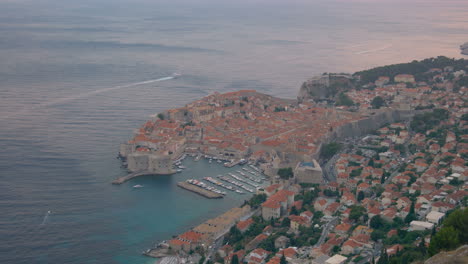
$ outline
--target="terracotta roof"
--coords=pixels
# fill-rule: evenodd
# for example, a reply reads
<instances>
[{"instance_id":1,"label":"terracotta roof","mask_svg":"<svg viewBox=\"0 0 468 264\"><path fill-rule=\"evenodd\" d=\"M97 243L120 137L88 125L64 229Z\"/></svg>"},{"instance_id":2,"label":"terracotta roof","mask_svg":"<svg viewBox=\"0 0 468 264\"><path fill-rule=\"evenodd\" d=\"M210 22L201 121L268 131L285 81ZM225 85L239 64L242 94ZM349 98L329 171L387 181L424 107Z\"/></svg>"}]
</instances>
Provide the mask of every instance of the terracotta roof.
<instances>
[{"instance_id":1,"label":"terracotta roof","mask_svg":"<svg viewBox=\"0 0 468 264\"><path fill-rule=\"evenodd\" d=\"M247 228L254 222L252 218L251 218L247 219L248 220L238 222L237 225L236 225L239 230L245 230Z\"/></svg>"}]
</instances>

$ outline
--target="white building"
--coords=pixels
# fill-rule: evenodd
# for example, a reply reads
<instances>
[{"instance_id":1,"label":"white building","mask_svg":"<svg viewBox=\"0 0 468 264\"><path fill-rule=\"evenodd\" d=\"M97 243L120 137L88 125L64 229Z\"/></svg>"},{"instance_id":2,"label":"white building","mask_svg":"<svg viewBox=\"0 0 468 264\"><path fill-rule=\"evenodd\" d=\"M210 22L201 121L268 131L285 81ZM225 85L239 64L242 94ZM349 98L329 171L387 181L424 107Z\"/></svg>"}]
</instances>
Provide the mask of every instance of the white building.
<instances>
[{"instance_id":1,"label":"white building","mask_svg":"<svg viewBox=\"0 0 468 264\"><path fill-rule=\"evenodd\" d=\"M446 214L435 211L432 211L426 216L426 220L431 223L435 224L439 224L441 219L445 216L445 215Z\"/></svg>"},{"instance_id":2,"label":"white building","mask_svg":"<svg viewBox=\"0 0 468 264\"><path fill-rule=\"evenodd\" d=\"M413 231L420 231L429 230L433 228L434 226L434 224L428 222L418 221L412 221L410 224L410 230Z\"/></svg>"},{"instance_id":3,"label":"white building","mask_svg":"<svg viewBox=\"0 0 468 264\"><path fill-rule=\"evenodd\" d=\"M347 258L341 255L337 254L335 255L334 256L330 258L325 261L325 264L342 264L346 262Z\"/></svg>"}]
</instances>

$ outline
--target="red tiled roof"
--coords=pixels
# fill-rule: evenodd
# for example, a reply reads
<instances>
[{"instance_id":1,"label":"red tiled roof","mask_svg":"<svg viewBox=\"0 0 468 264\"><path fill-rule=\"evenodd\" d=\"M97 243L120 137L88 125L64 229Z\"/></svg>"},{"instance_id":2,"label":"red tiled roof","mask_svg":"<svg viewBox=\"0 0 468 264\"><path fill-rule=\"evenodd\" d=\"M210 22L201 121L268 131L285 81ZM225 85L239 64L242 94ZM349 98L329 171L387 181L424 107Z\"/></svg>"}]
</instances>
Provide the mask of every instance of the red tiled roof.
<instances>
[{"instance_id":1,"label":"red tiled roof","mask_svg":"<svg viewBox=\"0 0 468 264\"><path fill-rule=\"evenodd\" d=\"M241 221L237 223L237 228L240 230L244 230L248 228L248 227L255 221L251 218L248 219L244 221Z\"/></svg>"}]
</instances>

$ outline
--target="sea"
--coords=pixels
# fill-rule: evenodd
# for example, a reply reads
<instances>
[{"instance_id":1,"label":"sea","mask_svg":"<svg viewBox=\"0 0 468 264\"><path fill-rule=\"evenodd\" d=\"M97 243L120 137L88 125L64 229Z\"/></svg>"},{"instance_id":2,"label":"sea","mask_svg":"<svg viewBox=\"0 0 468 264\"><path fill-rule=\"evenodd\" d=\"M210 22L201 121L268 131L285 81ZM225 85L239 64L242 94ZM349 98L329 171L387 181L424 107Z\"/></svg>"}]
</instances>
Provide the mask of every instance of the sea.
<instances>
[{"instance_id":1,"label":"sea","mask_svg":"<svg viewBox=\"0 0 468 264\"><path fill-rule=\"evenodd\" d=\"M154 259L142 256L143 251L235 206L239 206L249 195L228 194L224 199L210 200L178 188L175 183L186 179L220 175L239 168L228 169L216 162L185 160L186 171L170 176L149 176L138 178L119 186L111 185L112 180L127 173L117 158L119 144L130 139L134 131L153 115L170 108L179 107L212 93L248 89L286 98L295 98L302 81L322 72L352 72L386 64L405 62L442 55L461 58L459 46L468 40L468 1L462 0L236 0L79 0L0 0L0 263L123 263L154 263ZM138 183L144 188L132 188Z\"/></svg>"}]
</instances>

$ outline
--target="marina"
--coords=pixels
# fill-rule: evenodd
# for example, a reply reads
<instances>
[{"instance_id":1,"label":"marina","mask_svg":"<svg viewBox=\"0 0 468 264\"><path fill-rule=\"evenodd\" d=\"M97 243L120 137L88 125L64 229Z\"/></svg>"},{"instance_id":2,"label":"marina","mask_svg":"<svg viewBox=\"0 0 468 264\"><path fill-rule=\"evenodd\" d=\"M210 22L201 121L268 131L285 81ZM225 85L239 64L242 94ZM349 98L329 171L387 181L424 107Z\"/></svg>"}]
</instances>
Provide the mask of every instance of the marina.
<instances>
[{"instance_id":1,"label":"marina","mask_svg":"<svg viewBox=\"0 0 468 264\"><path fill-rule=\"evenodd\" d=\"M247 164L245 160L240 160L238 161L225 162L223 167L230 168L237 165L242 166L239 170L228 172L226 176L220 175L216 176L207 176L200 179L187 179L186 183L193 185L204 190L225 196L227 193L209 185L209 184L228 190L237 194L254 193L256 189L260 188L267 179L264 175L261 174L260 170L249 163L250 168L254 169L255 172L241 165ZM203 159L208 162L208 164L216 166L226 160L202 154L192 154L193 161L197 162ZM184 159L188 155L184 155L174 164L178 170L184 170L188 167L183 166L182 163ZM232 185L225 184L222 181L232 184ZM225 166L227 162L231 166ZM220 179L221 181L217 180L216 178ZM234 174L235 172L239 174ZM202 196L206 195L201 194Z\"/></svg>"},{"instance_id":2,"label":"marina","mask_svg":"<svg viewBox=\"0 0 468 264\"><path fill-rule=\"evenodd\" d=\"M264 184L267 178L262 175L259 169L249 163L249 167L245 166L246 160L229 161L219 158L201 154L191 153L193 154L183 154L177 159L172 162L172 170L178 174L187 175L185 170L190 170L189 168L203 159L206 165L222 168L222 162L226 162L223 167L229 170L224 172L225 174L218 174L218 176L206 176L202 178L197 178L182 176L185 180L177 183L178 187L198 194L209 199L222 198L228 194L227 190L231 193L241 195L248 193L253 193ZM152 174L145 171L138 171L117 179L112 182L114 184L121 184L140 176ZM131 187L135 189L142 188L144 185L136 184ZM239 165L237 170L230 170L231 167ZM187 157L191 157L187 163ZM223 182L230 183L231 185L223 183ZM225 166L227 162L230 166ZM170 176L178 178L180 176Z\"/></svg>"},{"instance_id":3,"label":"marina","mask_svg":"<svg viewBox=\"0 0 468 264\"><path fill-rule=\"evenodd\" d=\"M190 191L203 196L210 199L217 199L222 198L225 196L224 195L205 189L196 185L192 184L188 182L178 182L177 185L178 186L182 188Z\"/></svg>"},{"instance_id":4,"label":"marina","mask_svg":"<svg viewBox=\"0 0 468 264\"><path fill-rule=\"evenodd\" d=\"M251 193L253 193L253 189L247 187L243 184L233 180L226 176L221 176L223 175L217 177L222 180L232 184L245 190Z\"/></svg>"},{"instance_id":5,"label":"marina","mask_svg":"<svg viewBox=\"0 0 468 264\"><path fill-rule=\"evenodd\" d=\"M259 186L258 184L252 183L243 178L239 177L239 176L232 173L228 173L228 175L237 180L244 183L252 186L256 188L260 187Z\"/></svg>"},{"instance_id":6,"label":"marina","mask_svg":"<svg viewBox=\"0 0 468 264\"><path fill-rule=\"evenodd\" d=\"M223 184L223 183L218 181L211 177L206 177L203 179L211 183L217 185L231 191L234 191L238 193L242 193L243 195L243 192L239 190L232 187L233 186Z\"/></svg>"},{"instance_id":7,"label":"marina","mask_svg":"<svg viewBox=\"0 0 468 264\"><path fill-rule=\"evenodd\" d=\"M221 191L213 187L209 186L203 182L198 180L192 179L188 179L186 182L204 189L221 195L226 195L226 192Z\"/></svg>"}]
</instances>

